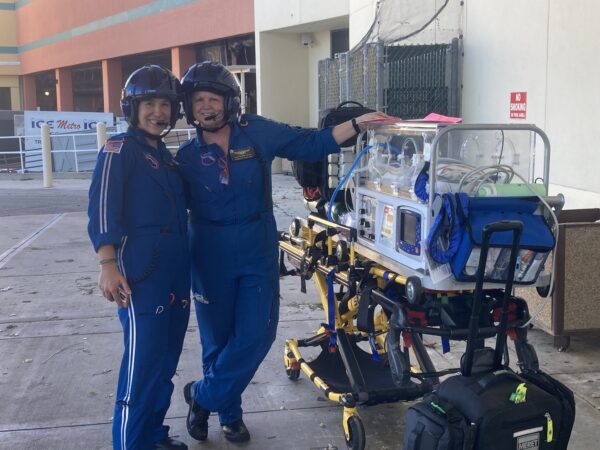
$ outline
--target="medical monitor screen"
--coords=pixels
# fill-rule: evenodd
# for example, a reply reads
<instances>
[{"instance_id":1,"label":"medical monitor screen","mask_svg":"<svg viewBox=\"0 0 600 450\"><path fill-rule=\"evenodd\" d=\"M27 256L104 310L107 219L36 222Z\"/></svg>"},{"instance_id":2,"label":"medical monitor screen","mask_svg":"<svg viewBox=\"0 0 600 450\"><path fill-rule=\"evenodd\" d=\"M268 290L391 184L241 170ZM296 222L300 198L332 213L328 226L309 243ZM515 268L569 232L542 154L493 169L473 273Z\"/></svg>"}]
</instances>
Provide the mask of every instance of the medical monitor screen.
<instances>
[{"instance_id":1,"label":"medical monitor screen","mask_svg":"<svg viewBox=\"0 0 600 450\"><path fill-rule=\"evenodd\" d=\"M413 246L417 244L416 240L417 230L416 231L417 223L417 215L403 212L401 214L401 232L400 239L404 242Z\"/></svg>"}]
</instances>

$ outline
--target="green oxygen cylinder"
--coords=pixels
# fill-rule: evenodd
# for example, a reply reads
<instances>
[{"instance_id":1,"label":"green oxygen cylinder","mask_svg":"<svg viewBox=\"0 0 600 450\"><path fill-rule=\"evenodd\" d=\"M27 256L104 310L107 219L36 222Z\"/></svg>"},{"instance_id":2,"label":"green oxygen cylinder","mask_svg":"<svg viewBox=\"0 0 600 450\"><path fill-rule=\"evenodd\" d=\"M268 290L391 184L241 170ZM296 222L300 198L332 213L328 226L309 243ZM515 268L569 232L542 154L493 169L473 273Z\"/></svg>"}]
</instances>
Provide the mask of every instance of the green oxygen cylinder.
<instances>
[{"instance_id":1,"label":"green oxygen cylinder","mask_svg":"<svg viewBox=\"0 0 600 450\"><path fill-rule=\"evenodd\" d=\"M477 191L477 197L486 197L493 196L506 197L510 196L514 197L531 196L539 195L540 196L546 196L547 194L544 184L534 183L530 183L524 184L522 183L506 184L483 183Z\"/></svg>"}]
</instances>

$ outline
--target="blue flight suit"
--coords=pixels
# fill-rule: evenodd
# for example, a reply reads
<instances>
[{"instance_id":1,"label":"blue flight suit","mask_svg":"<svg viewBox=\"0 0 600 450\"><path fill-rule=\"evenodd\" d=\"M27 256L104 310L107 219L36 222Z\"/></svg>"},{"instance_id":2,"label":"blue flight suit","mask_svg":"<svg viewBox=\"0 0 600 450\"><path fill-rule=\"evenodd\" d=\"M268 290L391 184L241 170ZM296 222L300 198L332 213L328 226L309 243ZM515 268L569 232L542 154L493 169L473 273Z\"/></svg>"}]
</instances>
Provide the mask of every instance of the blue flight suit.
<instances>
[{"instance_id":1,"label":"blue flight suit","mask_svg":"<svg viewBox=\"0 0 600 450\"><path fill-rule=\"evenodd\" d=\"M183 181L171 154L161 141L158 150L148 144L140 131L131 127L126 133L112 137L99 153L89 192L88 231L95 250L106 244L113 244L117 252L118 267L129 283L132 293L129 307L118 311L124 334L125 348L120 368L113 422L113 445L115 449L148 449L168 437L169 427L163 424L174 386L172 382L181 352L189 318L190 298L189 253L187 239L187 213Z\"/></svg>"},{"instance_id":2,"label":"blue flight suit","mask_svg":"<svg viewBox=\"0 0 600 450\"><path fill-rule=\"evenodd\" d=\"M183 176L189 186L191 198L189 231L192 269L192 293L201 337L204 378L193 385L192 392L196 400L203 408L218 412L221 425L231 425L242 418L241 396L270 348L275 338L279 314L279 287L277 230L273 214L271 184L271 163L276 156L294 160L319 160L339 150L330 128L318 131L291 127L256 115L244 115L240 121L231 123L231 132L227 154L217 144L205 145L200 135L182 146L176 156Z\"/></svg>"}]
</instances>

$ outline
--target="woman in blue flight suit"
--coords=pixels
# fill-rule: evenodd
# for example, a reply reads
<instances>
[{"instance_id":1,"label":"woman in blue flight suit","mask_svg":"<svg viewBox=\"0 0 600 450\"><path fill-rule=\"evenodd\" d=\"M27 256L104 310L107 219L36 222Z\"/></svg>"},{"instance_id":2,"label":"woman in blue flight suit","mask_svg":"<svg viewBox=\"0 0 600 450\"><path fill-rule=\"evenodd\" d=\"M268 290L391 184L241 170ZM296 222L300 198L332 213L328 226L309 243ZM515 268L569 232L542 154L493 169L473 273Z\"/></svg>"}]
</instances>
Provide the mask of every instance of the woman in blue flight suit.
<instances>
[{"instance_id":1,"label":"woman in blue flight suit","mask_svg":"<svg viewBox=\"0 0 600 450\"><path fill-rule=\"evenodd\" d=\"M292 127L254 115L240 116L240 90L236 77L219 63L204 62L191 66L182 79L184 109L187 121L197 129L197 137L182 146L176 157L191 193L190 216L190 244L192 268L192 290L201 337L204 379L185 385L184 394L188 407L187 430L194 439L206 440L209 411L217 411L225 437L232 442L247 441L250 436L242 419L241 396L275 339L279 310L279 287L276 226L273 214L271 186L271 163L275 157L316 161L339 150L339 144L355 135L362 121L386 116L381 113L371 113L331 128L316 131Z\"/></svg>"},{"instance_id":2,"label":"woman in blue flight suit","mask_svg":"<svg viewBox=\"0 0 600 450\"><path fill-rule=\"evenodd\" d=\"M123 328L125 348L119 375L113 424L113 448L118 449L187 449L186 444L168 437L169 427L163 424L173 390L171 379L174 375L182 348L189 317L190 304L189 255L187 241L187 212L182 180L176 164L162 139L175 124L180 112L180 83L170 71L158 65L147 65L132 73L124 86L121 104L123 113L129 124L128 132L111 137L99 153L89 192L89 235L100 260L100 273L98 285L104 296L118 305L118 314Z\"/></svg>"}]
</instances>

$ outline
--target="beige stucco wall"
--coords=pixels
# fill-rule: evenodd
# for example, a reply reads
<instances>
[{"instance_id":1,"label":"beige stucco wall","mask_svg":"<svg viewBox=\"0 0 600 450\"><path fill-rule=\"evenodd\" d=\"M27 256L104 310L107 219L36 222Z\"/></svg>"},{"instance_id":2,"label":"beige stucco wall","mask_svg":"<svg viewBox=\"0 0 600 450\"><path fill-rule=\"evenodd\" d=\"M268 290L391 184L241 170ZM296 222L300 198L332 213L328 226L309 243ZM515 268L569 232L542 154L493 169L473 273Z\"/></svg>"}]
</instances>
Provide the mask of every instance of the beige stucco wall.
<instances>
[{"instance_id":1,"label":"beige stucco wall","mask_svg":"<svg viewBox=\"0 0 600 450\"><path fill-rule=\"evenodd\" d=\"M318 61L331 55L330 31L348 27L348 0L329 0L325 3L321 0L255 0L255 35L257 62L257 80L258 112L267 117L293 125L314 127L318 125ZM275 172L282 170L288 172L292 169L289 162L276 160L273 166ZM303 45L302 35L307 35L310 41L309 45Z\"/></svg>"},{"instance_id":2,"label":"beige stucco wall","mask_svg":"<svg viewBox=\"0 0 600 450\"><path fill-rule=\"evenodd\" d=\"M0 52L0 87L9 87L11 94L11 110L17 110L21 109L19 86L19 76L21 73L19 55L15 52L7 51L4 53ZM0 10L0 47L4 47L7 49L17 49L17 41L16 18L15 10Z\"/></svg>"},{"instance_id":3,"label":"beige stucco wall","mask_svg":"<svg viewBox=\"0 0 600 450\"><path fill-rule=\"evenodd\" d=\"M565 193L567 208L600 207L600 178L597 173L600 162L597 127L600 115L597 105L600 91L597 75L600 64L596 57L600 52L600 41L594 18L600 13L600 3L590 0L564 3L545 0L517 1L470 0L466 2L464 26L463 94L462 99L463 117L469 122L492 122L535 123L548 134L552 149L550 168L552 191ZM509 118L509 104L510 92L527 92L527 118L523 120Z\"/></svg>"}]
</instances>

